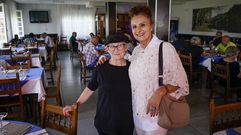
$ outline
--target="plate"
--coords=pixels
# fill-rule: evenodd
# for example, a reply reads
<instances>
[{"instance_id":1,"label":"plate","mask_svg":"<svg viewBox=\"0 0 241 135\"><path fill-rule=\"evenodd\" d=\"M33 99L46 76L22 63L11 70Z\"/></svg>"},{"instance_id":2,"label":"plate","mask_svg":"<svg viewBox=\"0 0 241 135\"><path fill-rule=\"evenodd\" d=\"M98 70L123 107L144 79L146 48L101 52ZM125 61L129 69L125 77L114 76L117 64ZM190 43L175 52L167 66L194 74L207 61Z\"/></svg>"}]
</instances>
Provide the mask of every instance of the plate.
<instances>
[{"instance_id":1,"label":"plate","mask_svg":"<svg viewBox=\"0 0 241 135\"><path fill-rule=\"evenodd\" d=\"M11 69L13 70L7 70L7 74L11 74L16 73L16 69Z\"/></svg>"}]
</instances>

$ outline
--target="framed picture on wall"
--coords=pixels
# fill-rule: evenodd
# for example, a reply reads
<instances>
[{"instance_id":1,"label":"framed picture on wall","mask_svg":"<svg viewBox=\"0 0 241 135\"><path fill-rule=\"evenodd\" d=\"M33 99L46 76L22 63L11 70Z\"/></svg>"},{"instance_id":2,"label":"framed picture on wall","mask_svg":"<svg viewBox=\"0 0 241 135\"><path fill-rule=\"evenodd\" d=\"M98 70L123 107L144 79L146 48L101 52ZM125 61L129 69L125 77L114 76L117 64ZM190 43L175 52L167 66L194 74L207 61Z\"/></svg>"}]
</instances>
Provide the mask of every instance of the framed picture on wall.
<instances>
[{"instance_id":1,"label":"framed picture on wall","mask_svg":"<svg viewBox=\"0 0 241 135\"><path fill-rule=\"evenodd\" d=\"M239 4L233 5L232 4L228 5L215 7L205 8L193 9L192 25L192 29L193 31L208 32L221 31L235 33L241 33L241 26L240 22L241 18L241 4Z\"/></svg>"}]
</instances>

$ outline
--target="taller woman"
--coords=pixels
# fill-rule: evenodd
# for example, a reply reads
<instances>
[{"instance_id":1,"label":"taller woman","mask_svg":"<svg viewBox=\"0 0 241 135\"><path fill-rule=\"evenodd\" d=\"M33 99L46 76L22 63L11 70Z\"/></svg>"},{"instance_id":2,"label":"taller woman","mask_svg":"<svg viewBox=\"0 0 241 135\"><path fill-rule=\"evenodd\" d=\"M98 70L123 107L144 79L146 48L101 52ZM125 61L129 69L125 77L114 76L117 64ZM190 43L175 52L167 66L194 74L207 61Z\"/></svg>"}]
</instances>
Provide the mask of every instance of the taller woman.
<instances>
[{"instance_id":1,"label":"taller woman","mask_svg":"<svg viewBox=\"0 0 241 135\"><path fill-rule=\"evenodd\" d=\"M158 61L159 51L159 47L162 41L152 34L153 27L153 23L150 10L148 7L142 7L135 7L130 10L129 14L131 18L131 25L133 34L135 38L139 41L139 45L135 48L132 54L131 60L131 64L129 68L129 76L131 81L132 95L133 115L136 131L138 135L164 135L167 133L167 129L162 128L157 124L158 118L158 111L160 102L163 95L169 94L177 99L181 97L189 94L189 87L186 74L183 67L178 55L174 48L171 44L167 42L163 43L163 82L164 86L159 87L158 81L159 69Z\"/></svg>"}]
</instances>

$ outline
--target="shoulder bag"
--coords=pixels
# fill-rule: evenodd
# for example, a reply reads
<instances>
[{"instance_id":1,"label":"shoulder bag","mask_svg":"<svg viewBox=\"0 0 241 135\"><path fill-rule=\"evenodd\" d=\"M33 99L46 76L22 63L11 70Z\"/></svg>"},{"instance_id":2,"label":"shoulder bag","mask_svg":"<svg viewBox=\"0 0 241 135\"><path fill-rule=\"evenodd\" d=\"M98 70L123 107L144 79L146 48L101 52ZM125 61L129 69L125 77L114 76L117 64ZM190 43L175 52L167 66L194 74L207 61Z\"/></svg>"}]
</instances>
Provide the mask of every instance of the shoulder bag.
<instances>
[{"instance_id":1,"label":"shoulder bag","mask_svg":"<svg viewBox=\"0 0 241 135\"><path fill-rule=\"evenodd\" d=\"M158 125L164 128L169 129L183 127L189 124L190 116L190 109L185 97L181 97L178 99L175 98L171 96L168 93L162 97L160 104L159 116ZM159 50L159 86L163 86L163 55L162 51L163 41L160 45Z\"/></svg>"}]
</instances>

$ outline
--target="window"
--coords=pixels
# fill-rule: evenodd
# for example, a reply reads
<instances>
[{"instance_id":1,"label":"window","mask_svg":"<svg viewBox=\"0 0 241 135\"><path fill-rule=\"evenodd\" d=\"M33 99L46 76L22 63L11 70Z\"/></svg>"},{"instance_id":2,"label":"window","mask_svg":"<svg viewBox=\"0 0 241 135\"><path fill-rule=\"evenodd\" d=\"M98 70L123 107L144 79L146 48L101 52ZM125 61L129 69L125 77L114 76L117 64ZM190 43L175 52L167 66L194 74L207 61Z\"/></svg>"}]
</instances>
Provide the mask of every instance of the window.
<instances>
[{"instance_id":1,"label":"window","mask_svg":"<svg viewBox=\"0 0 241 135\"><path fill-rule=\"evenodd\" d=\"M21 37L25 36L24 35L23 21L22 10L16 10L17 18L17 31L18 29L17 33L18 31L18 36Z\"/></svg>"},{"instance_id":2,"label":"window","mask_svg":"<svg viewBox=\"0 0 241 135\"><path fill-rule=\"evenodd\" d=\"M6 43L7 42L6 27L5 20L4 5L2 2L0 5L0 43Z\"/></svg>"}]
</instances>

